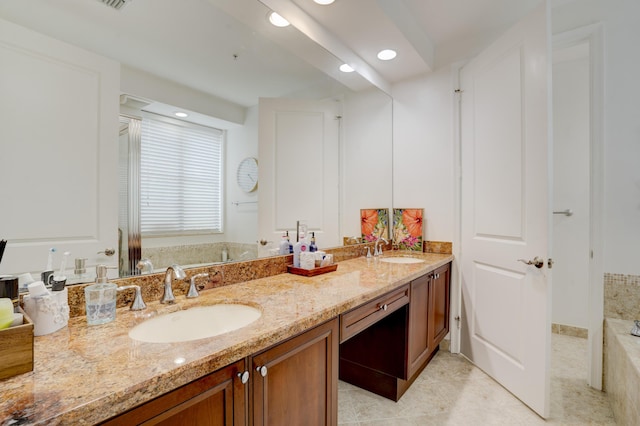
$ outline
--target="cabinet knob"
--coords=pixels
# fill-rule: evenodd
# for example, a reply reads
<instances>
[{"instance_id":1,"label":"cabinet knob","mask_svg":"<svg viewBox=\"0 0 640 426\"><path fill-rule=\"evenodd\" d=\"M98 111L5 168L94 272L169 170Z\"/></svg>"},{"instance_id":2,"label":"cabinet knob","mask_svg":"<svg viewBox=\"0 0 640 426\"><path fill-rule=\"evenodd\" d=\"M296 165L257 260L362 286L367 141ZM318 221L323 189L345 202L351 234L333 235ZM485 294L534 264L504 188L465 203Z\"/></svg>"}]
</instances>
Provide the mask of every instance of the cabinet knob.
<instances>
[{"instance_id":1,"label":"cabinet knob","mask_svg":"<svg viewBox=\"0 0 640 426\"><path fill-rule=\"evenodd\" d=\"M386 304L382 304L384 305L380 306L380 309L384 311L386 311L388 309L388 305Z\"/></svg>"},{"instance_id":2,"label":"cabinet knob","mask_svg":"<svg viewBox=\"0 0 640 426\"><path fill-rule=\"evenodd\" d=\"M265 366L260 366L256 368L256 371L263 377L265 377L267 374L267 367Z\"/></svg>"},{"instance_id":3,"label":"cabinet knob","mask_svg":"<svg viewBox=\"0 0 640 426\"><path fill-rule=\"evenodd\" d=\"M248 382L249 378L249 372L247 371L243 371L245 372L238 372L237 374L238 378L240 378L242 384L246 384Z\"/></svg>"}]
</instances>

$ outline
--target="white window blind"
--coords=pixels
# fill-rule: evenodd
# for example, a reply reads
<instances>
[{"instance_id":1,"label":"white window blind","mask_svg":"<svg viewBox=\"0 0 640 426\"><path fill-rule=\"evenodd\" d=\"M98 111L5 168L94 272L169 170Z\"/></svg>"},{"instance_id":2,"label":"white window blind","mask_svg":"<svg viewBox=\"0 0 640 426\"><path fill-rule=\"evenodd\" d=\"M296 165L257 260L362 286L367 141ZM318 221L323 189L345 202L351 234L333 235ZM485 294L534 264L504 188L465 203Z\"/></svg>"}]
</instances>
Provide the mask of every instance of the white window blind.
<instances>
[{"instance_id":1,"label":"white window blind","mask_svg":"<svg viewBox=\"0 0 640 426\"><path fill-rule=\"evenodd\" d=\"M222 232L222 149L224 134L222 130L193 125L179 125L157 120L145 118L142 122L141 141L141 233L149 235L169 235L192 233Z\"/></svg>"}]
</instances>

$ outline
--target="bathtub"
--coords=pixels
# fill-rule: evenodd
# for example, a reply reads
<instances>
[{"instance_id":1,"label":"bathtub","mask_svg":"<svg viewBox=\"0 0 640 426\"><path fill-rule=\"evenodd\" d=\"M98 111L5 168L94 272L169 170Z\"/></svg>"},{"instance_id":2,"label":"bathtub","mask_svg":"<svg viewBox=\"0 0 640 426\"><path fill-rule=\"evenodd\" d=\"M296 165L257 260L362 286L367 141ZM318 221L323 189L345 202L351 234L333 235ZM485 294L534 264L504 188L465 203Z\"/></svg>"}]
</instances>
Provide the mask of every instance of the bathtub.
<instances>
[{"instance_id":1,"label":"bathtub","mask_svg":"<svg viewBox=\"0 0 640 426\"><path fill-rule=\"evenodd\" d=\"M605 318L604 374L604 387L609 396L610 402L617 424L624 425L640 425L640 337L632 336L630 332L634 325L633 321L629 320L610 318Z\"/></svg>"}]
</instances>

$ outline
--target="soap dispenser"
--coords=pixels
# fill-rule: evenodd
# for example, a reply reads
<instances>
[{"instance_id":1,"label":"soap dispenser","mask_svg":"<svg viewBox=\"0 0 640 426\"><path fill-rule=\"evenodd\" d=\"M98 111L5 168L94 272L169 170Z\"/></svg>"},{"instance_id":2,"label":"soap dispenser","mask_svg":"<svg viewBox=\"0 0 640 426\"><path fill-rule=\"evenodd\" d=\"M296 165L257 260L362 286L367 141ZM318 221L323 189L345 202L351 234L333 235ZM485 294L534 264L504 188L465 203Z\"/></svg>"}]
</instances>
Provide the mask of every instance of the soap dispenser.
<instances>
[{"instance_id":1,"label":"soap dispenser","mask_svg":"<svg viewBox=\"0 0 640 426\"><path fill-rule=\"evenodd\" d=\"M288 237L288 233L283 233L281 241L279 247L279 254L282 255L286 255L290 253L290 243Z\"/></svg>"},{"instance_id":2,"label":"soap dispenser","mask_svg":"<svg viewBox=\"0 0 640 426\"><path fill-rule=\"evenodd\" d=\"M97 325L107 323L115 320L116 314L116 302L117 286L113 283L109 282L107 276L107 265L96 265L96 283L85 288L86 316L88 325Z\"/></svg>"},{"instance_id":3,"label":"soap dispenser","mask_svg":"<svg viewBox=\"0 0 640 426\"><path fill-rule=\"evenodd\" d=\"M305 235L303 231L300 231L299 236L299 241L294 245L293 250L293 263L295 268L300 268L300 253L307 252L309 246L305 238Z\"/></svg>"}]
</instances>

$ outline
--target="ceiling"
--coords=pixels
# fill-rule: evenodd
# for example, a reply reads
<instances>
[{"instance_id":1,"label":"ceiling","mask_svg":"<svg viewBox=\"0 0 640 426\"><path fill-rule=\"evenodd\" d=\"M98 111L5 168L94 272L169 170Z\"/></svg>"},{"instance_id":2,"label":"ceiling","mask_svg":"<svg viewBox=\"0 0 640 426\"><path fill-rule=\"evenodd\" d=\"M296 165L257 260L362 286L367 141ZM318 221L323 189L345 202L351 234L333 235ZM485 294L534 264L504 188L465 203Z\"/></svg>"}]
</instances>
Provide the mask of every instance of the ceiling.
<instances>
[{"instance_id":1,"label":"ceiling","mask_svg":"<svg viewBox=\"0 0 640 426\"><path fill-rule=\"evenodd\" d=\"M314 88L331 92L345 87L357 91L374 85L390 94L393 84L426 73L472 56L515 22L538 5L543 0L337 0L332 5L322 6L309 0L130 0L118 11L96 0L1 0L0 17L116 60L126 66L144 71L243 106L256 105L258 96L274 97L288 96ZM277 11L295 25L285 28L277 28L267 24L266 15L269 9ZM398 51L397 59L384 62L375 57L383 47ZM357 72L346 74L336 70L342 62L350 63Z\"/></svg>"}]
</instances>

